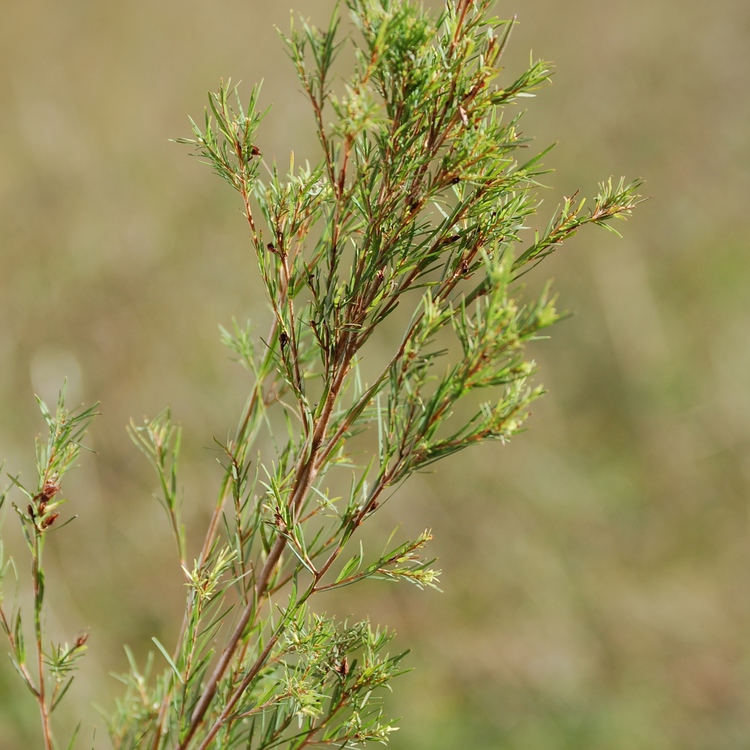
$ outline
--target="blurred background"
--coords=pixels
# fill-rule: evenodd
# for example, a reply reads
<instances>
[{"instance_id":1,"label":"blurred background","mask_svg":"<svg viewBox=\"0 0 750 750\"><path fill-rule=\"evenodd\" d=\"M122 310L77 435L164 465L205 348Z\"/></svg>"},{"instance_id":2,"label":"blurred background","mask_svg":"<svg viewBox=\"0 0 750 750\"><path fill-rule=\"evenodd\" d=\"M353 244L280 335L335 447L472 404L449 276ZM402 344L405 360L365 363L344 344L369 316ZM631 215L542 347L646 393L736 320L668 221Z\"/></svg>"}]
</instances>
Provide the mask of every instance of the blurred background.
<instances>
[{"instance_id":1,"label":"blurred background","mask_svg":"<svg viewBox=\"0 0 750 750\"><path fill-rule=\"evenodd\" d=\"M750 268L748 202L750 195L750 4L734 0L700 2L502 0L497 14L518 17L501 80L511 80L534 55L556 62L554 84L529 103L523 129L542 147L553 142L543 213L577 189L590 196L608 175L644 178L649 200L622 229L624 240L592 227L537 271L555 277L562 307L576 313L533 350L549 394L536 405L527 431L506 448L493 444L454 457L412 481L381 513L384 527L401 521L405 533L433 527L444 594L374 584L351 599L331 599L331 611L363 613L398 631L398 647L411 647L411 673L397 681L390 712L404 717L392 748L554 750L741 750L750 738ZM142 659L155 636L171 645L179 623L183 584L149 467L126 436L125 425L170 405L185 432L182 475L188 519L198 530L220 477L211 438L227 436L245 399L246 376L219 343L217 324L250 317L264 330L268 314L257 283L239 205L229 188L168 139L189 135L188 115L200 118L208 91L230 76L247 95L252 83L264 78L262 102L274 105L260 133L265 157L316 156L311 117L273 26L288 29L290 4L244 0L103 3L90 0L4 2L0 27L0 451L6 470L33 477L33 439L42 426L32 394L52 400L65 376L71 403L102 402L89 442L95 449L65 483L77 520L47 548L51 635L71 642L82 628L91 632L88 655L61 712L64 729L83 717L82 747L108 747L98 706L108 714L120 687L109 673L126 671L124 642ZM0 662L0 748L18 750L40 746L35 706L4 657ZM333 6L332 0L296 0L295 10L324 25ZM3 521L7 545L20 553L20 537L11 511Z\"/></svg>"}]
</instances>

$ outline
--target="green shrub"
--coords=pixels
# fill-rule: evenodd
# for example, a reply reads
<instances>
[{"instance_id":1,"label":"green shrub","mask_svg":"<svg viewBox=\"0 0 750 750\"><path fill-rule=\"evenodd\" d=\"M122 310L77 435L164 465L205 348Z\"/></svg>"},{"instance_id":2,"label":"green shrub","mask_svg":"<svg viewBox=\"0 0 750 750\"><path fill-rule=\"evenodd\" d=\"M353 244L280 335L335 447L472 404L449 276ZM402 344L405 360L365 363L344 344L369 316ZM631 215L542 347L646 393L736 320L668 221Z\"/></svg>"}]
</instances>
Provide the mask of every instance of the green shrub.
<instances>
[{"instance_id":1,"label":"green shrub","mask_svg":"<svg viewBox=\"0 0 750 750\"><path fill-rule=\"evenodd\" d=\"M527 230L537 211L542 152L529 155L515 103L548 81L549 65L536 61L515 80L503 80L498 65L514 22L492 18L490 0L456 0L435 19L414 3L395 0L346 0L356 28L350 36L355 71L343 84L333 75L334 63L343 46L338 15L322 30L302 21L284 40L313 114L323 158L314 166L290 163L288 171L263 160L257 86L246 105L228 84L211 94L206 119L186 142L239 194L273 322L262 339L248 325L222 331L225 342L252 374L253 384L233 438L222 445L224 477L200 554L191 563L181 519L177 473L180 433L167 411L132 430L133 439L153 463L188 587L183 621L177 641L140 670L134 660L109 728L116 748L353 747L387 739L393 728L378 699L403 668L402 655L389 653L390 634L365 622L339 623L310 610L310 601L319 593L374 578L410 582L420 588L436 586L438 573L423 556L431 532L391 545L380 555L366 550L360 528L411 474L486 439L505 442L522 429L529 404L543 392L530 382L535 369L524 348L560 318L548 290L530 298L519 279L587 224L605 225L629 214L637 201L636 184L605 182L588 210L575 196L564 200L542 231ZM50 527L59 525L61 479L78 455L82 436L95 411L67 412L62 396L54 415L41 405L50 436L37 447L38 484L32 489L12 481L27 499L15 506L30 552L33 587L33 645L27 652L21 608L0 609L14 665L39 706L46 749L54 746L49 720L71 681L86 638L45 648L43 547ZM365 371L362 358L372 335L397 309L404 328L385 360ZM340 497L330 487L347 487Z\"/></svg>"}]
</instances>

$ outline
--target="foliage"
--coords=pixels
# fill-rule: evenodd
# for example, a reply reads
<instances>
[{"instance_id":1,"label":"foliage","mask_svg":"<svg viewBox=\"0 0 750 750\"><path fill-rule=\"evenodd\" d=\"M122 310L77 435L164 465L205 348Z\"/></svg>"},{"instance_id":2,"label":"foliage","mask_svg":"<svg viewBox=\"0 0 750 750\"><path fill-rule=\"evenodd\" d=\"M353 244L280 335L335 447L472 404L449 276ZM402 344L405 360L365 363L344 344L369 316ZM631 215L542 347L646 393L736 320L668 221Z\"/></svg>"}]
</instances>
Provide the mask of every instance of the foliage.
<instances>
[{"instance_id":1,"label":"foliage","mask_svg":"<svg viewBox=\"0 0 750 750\"><path fill-rule=\"evenodd\" d=\"M529 144L511 107L549 79L549 65L539 61L505 87L495 81L513 23L492 18L490 0L456 0L437 19L407 0L347 0L356 31L354 74L338 85L334 64L344 45L337 14L324 30L302 21L283 39L312 110L323 157L315 166L290 164L287 172L263 160L257 137L262 119L257 85L245 105L228 83L210 95L205 121L186 142L239 194L272 316L270 332L258 344L250 326L221 331L225 342L252 374L253 384L233 438L222 444L224 477L200 554L189 562L178 478L180 432L167 410L152 421L132 426L132 438L154 464L187 586L184 619L173 651L155 642L166 667L156 671L153 658L141 669L132 657L124 694L109 725L116 748L347 747L386 741L395 727L383 714L378 698L401 669L402 654L389 653L390 634L366 623L338 623L310 609L311 599L321 592L377 578L436 588L439 573L422 556L430 531L374 554L365 550L359 529L412 473L486 439L504 442L521 430L530 404L543 392L530 381L535 369L524 348L560 318L548 289L529 299L519 279L588 223L611 228L610 220L628 215L637 201L636 184L604 182L589 211L577 197L566 198L545 227L528 237L527 225L537 212L542 153L521 158ZM40 485L26 513L18 509L33 558L37 644L41 644L42 539L55 519L60 476L76 457L79 437L94 412L67 415L62 400L55 419L46 412L52 449L39 449ZM48 713L60 698L83 643L38 654L39 677L36 683L26 669L19 612L2 621L22 678L40 702L46 746L52 747ZM374 369L363 365L371 336L397 309L406 327L387 358ZM56 685L50 700L45 699L43 667ZM354 443L369 446L370 459L358 462ZM348 489L341 497L330 491L345 481Z\"/></svg>"},{"instance_id":2,"label":"foliage","mask_svg":"<svg viewBox=\"0 0 750 750\"><path fill-rule=\"evenodd\" d=\"M18 477L10 477L12 483L26 498L26 508L13 503L30 556L33 599L33 655L26 651L23 609L15 603L9 613L3 606L2 585L5 574L14 567L11 560L5 561L0 547L0 627L8 639L11 662L39 706L45 750L53 748L50 718L71 685L76 664L86 649L87 634L81 633L72 644L52 642L45 650L46 635L43 613L45 590L44 546L49 533L66 525L57 523L60 516L59 509L65 501L60 495L62 478L78 458L82 446L80 442L96 412L96 407L70 412L65 407L65 393L62 389L54 415L42 400L37 400L48 431L47 441L36 438L36 452L37 486L33 491L20 482ZM7 497L7 489L0 497L0 508Z\"/></svg>"}]
</instances>

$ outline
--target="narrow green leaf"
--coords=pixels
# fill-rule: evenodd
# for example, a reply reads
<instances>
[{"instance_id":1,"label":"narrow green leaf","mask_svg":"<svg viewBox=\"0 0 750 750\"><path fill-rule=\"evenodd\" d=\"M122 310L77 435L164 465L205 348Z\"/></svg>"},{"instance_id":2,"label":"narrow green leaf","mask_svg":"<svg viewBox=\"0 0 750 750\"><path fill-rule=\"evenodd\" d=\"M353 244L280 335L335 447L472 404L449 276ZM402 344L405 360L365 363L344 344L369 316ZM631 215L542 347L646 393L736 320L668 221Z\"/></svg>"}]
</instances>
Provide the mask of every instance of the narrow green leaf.
<instances>
[{"instance_id":1,"label":"narrow green leaf","mask_svg":"<svg viewBox=\"0 0 750 750\"><path fill-rule=\"evenodd\" d=\"M185 684L182 676L176 665L174 663L171 656L165 648L156 637L152 637L151 641L152 640L162 654L180 683Z\"/></svg>"}]
</instances>

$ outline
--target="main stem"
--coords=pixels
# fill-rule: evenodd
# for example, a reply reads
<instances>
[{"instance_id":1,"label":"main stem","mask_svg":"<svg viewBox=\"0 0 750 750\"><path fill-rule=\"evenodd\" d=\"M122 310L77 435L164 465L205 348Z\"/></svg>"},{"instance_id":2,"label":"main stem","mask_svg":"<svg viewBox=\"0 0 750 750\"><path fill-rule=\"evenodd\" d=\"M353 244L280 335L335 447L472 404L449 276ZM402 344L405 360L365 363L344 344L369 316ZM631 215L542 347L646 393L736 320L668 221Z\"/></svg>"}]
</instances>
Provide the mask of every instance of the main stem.
<instances>
[{"instance_id":1,"label":"main stem","mask_svg":"<svg viewBox=\"0 0 750 750\"><path fill-rule=\"evenodd\" d=\"M40 713L45 750L53 750L53 746L49 713L46 701L43 653L43 635L42 620L43 588L41 584L42 578L42 545L39 532L35 527L34 532L34 547L32 557L32 573L34 592L34 621L37 658L38 686L36 695Z\"/></svg>"},{"instance_id":2,"label":"main stem","mask_svg":"<svg viewBox=\"0 0 750 750\"><path fill-rule=\"evenodd\" d=\"M280 534L276 539L256 580L254 595L243 611L217 664L206 685L193 713L188 731L179 746L179 750L185 750L202 722L215 695L218 684L229 666L248 624L257 614L262 600L267 592L270 580L288 541ZM295 514L299 511L309 490L319 471L318 455L324 443L332 413L344 382L354 352L353 337L350 338L327 396L324 407L313 431L306 459L301 455L289 503ZM243 684L238 691L239 695L247 687ZM268 655L264 650L263 663Z\"/></svg>"}]
</instances>

